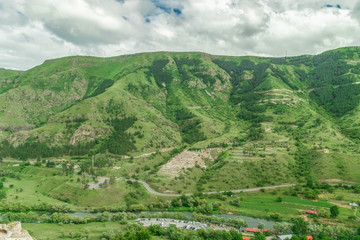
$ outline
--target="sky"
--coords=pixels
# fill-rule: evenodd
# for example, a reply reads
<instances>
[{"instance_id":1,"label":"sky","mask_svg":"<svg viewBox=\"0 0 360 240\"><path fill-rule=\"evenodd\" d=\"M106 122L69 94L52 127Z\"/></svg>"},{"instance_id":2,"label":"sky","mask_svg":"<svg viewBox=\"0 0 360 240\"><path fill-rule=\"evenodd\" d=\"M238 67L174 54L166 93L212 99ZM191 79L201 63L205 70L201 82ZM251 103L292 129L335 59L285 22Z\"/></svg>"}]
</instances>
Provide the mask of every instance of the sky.
<instances>
[{"instance_id":1,"label":"sky","mask_svg":"<svg viewBox=\"0 0 360 240\"><path fill-rule=\"evenodd\" d=\"M0 68L27 70L50 59L73 55L87 55L105 57L142 52L167 51L199 51L219 55L229 55L238 56L249 55L278 57L320 53L327 50L347 46L360 46L360 0L208 0L45 0L0 0Z\"/></svg>"}]
</instances>

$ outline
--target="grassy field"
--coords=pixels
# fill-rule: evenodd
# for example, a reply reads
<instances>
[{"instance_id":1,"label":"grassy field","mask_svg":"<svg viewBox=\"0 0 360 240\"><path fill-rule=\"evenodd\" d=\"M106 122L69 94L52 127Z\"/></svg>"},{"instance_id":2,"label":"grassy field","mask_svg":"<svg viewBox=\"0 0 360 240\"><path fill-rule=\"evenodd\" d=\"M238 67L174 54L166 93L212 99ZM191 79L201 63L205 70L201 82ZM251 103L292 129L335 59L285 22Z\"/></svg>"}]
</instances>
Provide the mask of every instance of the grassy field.
<instances>
[{"instance_id":1,"label":"grassy field","mask_svg":"<svg viewBox=\"0 0 360 240\"><path fill-rule=\"evenodd\" d=\"M278 196L270 194L262 193L254 193L252 194L248 194L240 195L241 201L239 208L231 208L236 211L237 211L241 214L248 215L255 214L252 216L261 216L265 218L269 216L269 214L274 213L278 213L288 219L298 216L298 212L306 209L317 208L325 208L327 209L333 205L328 203L325 201L314 201L302 199L298 197L282 197L282 202L276 202Z\"/></svg>"},{"instance_id":2,"label":"grassy field","mask_svg":"<svg viewBox=\"0 0 360 240\"><path fill-rule=\"evenodd\" d=\"M88 238L93 240L97 239L101 239L102 234L107 231L120 232L125 226L117 222L105 222L103 223L99 223L77 224L78 225L70 224L48 224L44 223L40 224L34 223L26 223L22 224L23 228L29 231L30 235L38 240L57 239L75 239L69 236L79 234L79 236L84 235L88 236L87 240ZM81 239L81 237L74 237L77 239Z\"/></svg>"},{"instance_id":3,"label":"grassy field","mask_svg":"<svg viewBox=\"0 0 360 240\"><path fill-rule=\"evenodd\" d=\"M93 208L106 207L112 207L126 209L126 203L125 198L130 192L135 191L133 187L124 181L116 181L116 183L105 188L90 190L84 189L83 184L80 180L82 176L76 174L69 176L59 174L62 169L29 166L23 167L4 162L0 164L4 170L6 169L21 172L18 177L14 178L7 177L4 185L7 190L7 197L6 201L30 204L39 203L43 202L55 205L66 205L75 210L88 210ZM230 196L221 205L220 211L227 213L232 212L236 214L268 218L271 214L278 213L283 219L289 219L296 216L305 209L314 208L319 209L323 208L328 209L333 205L337 205L341 207L341 214L339 218L342 221L348 222L348 217L353 216L357 212L348 206L348 202L356 202L360 199L360 195L349 190L342 190L341 188L332 193L323 191L319 199L315 201L304 199L298 196L287 196L287 189L271 190L265 192L245 193L236 194L240 201L240 207L234 207L229 203L234 199ZM147 177L144 172L135 173L134 166L139 166L139 169L143 169L145 165L144 160L150 158L158 162L162 161L164 156L162 156L170 153L154 154L148 157L129 159L122 163L121 168L117 170L109 169L104 172L108 175L121 176L138 174L140 178L145 178L150 179L153 186L158 186L157 189L163 191L169 188L174 189L176 193L187 192L198 192L198 187L196 183L207 170L198 167L194 167L185 171L178 177L167 179L164 177L152 178ZM144 207L152 205L157 207L157 203L162 202L170 201L174 198L147 194L146 200L142 199L136 203ZM217 184L218 188L207 187L204 191L211 190L219 190L223 186L227 186L231 185L234 189L238 189L244 186L240 182L228 183L219 181ZM226 173L226 167L235 168L238 162L233 160L219 170L219 172L212 178L221 179L229 179L226 174L220 176L221 172ZM282 203L276 201L280 195L282 199ZM252 159L247 161L262 161ZM87 181L94 181L91 177ZM230 169L227 174L231 176ZM208 184L204 186L212 186Z\"/></svg>"},{"instance_id":4,"label":"grassy field","mask_svg":"<svg viewBox=\"0 0 360 240\"><path fill-rule=\"evenodd\" d=\"M113 207L119 209L126 209L125 195L134 190L134 187L123 181L119 180L105 188L89 190L84 188L82 181L83 177L75 173L71 176L61 175L61 169L57 168L49 168L28 166L23 168L22 173L13 178L9 177L5 178L4 186L7 192L7 201L12 202L24 203L31 205L38 203L45 203L53 205L65 205L74 210L89 210L93 208ZM152 195L148 195L146 201L143 199L137 204L144 204L142 208L149 204L155 204L166 201L166 197ZM11 169L20 172L21 166L17 167L8 167L8 163L0 163L4 170ZM93 178L86 177L88 182L94 181ZM147 195L145 188L140 190Z\"/></svg>"},{"instance_id":5,"label":"grassy field","mask_svg":"<svg viewBox=\"0 0 360 240\"><path fill-rule=\"evenodd\" d=\"M284 190L280 190L262 193L263 192L249 193L245 193L237 195L240 200L240 207L236 207L229 205L225 205L223 211L229 211L237 214L265 218L271 218L271 215L275 214L279 214L280 218L288 221L293 218L306 215L303 210L310 209L315 209L319 211L323 210L329 214L329 208L335 205L340 206L340 214L337 219L332 219L320 218L320 221L329 222L342 222L354 227L357 226L356 221L350 218L352 216L358 216L358 208L351 208L348 204L351 202L356 202L360 198L360 194L351 193L351 191L345 191L340 189L331 194L326 193L327 199L323 198L320 198L316 200L310 200L303 198L300 196L290 196L284 195ZM338 201L339 195L343 196L343 200ZM281 202L277 200L280 196Z\"/></svg>"},{"instance_id":6,"label":"grassy field","mask_svg":"<svg viewBox=\"0 0 360 240\"><path fill-rule=\"evenodd\" d=\"M191 209L184 207L168 208L173 197L157 196L147 193L144 188L139 189L122 181L118 181L113 185L100 189L89 190L82 187L81 183L77 183L77 175L71 176L53 175L56 169L27 166L19 177L15 178L6 177L4 184L7 190L7 197L6 202L17 202L26 204L31 206L37 203L46 203L60 206L65 205L76 211L87 211L102 208L112 208L125 210L132 192L137 192L137 194L145 194L140 199L132 198L132 208L136 209L150 209L178 211L188 211ZM359 209L349 207L349 202L358 202L360 198L360 194L356 193L352 190L346 190L342 188L334 188L334 192L328 192L325 190L320 191L317 200L311 200L307 199L301 194L294 196L290 196L295 188L283 188L285 189L270 190L246 193L238 193L233 196L224 196L224 200L205 195L206 202L220 204L219 208L213 213L230 213L267 219L274 219L284 221L289 221L293 218L298 217L306 217L311 221L318 221L323 223L336 224L342 223L350 227L357 227L356 222L352 216L359 217ZM25 225L34 232L35 238L37 229L43 228L45 233L55 227L63 230L49 234L60 234L61 231L68 232L79 232L91 229L91 224L80 225L30 224ZM330 213L329 208L335 205L340 206L340 214L336 219L328 218L312 218L304 214L304 210L309 209L314 209ZM114 223L97 224L93 224L100 227L92 230L95 237L102 232L121 225ZM232 203L238 198L238 206ZM195 167L194 171L202 172L202 170ZM188 189L192 186L187 184ZM78 230L74 229L78 226Z\"/></svg>"}]
</instances>

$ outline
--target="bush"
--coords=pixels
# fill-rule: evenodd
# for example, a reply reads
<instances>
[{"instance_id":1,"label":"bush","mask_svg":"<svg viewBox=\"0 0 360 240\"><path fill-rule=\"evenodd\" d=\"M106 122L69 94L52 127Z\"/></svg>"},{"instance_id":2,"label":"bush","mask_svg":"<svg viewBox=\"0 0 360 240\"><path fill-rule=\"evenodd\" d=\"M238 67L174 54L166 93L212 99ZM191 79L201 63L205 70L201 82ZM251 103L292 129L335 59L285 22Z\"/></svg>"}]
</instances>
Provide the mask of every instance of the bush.
<instances>
[{"instance_id":1,"label":"bush","mask_svg":"<svg viewBox=\"0 0 360 240\"><path fill-rule=\"evenodd\" d=\"M337 206L332 206L330 209L330 213L331 217L336 218L339 214L339 207Z\"/></svg>"},{"instance_id":2,"label":"bush","mask_svg":"<svg viewBox=\"0 0 360 240\"><path fill-rule=\"evenodd\" d=\"M7 198L6 197L6 192L4 190L0 190L0 200Z\"/></svg>"}]
</instances>

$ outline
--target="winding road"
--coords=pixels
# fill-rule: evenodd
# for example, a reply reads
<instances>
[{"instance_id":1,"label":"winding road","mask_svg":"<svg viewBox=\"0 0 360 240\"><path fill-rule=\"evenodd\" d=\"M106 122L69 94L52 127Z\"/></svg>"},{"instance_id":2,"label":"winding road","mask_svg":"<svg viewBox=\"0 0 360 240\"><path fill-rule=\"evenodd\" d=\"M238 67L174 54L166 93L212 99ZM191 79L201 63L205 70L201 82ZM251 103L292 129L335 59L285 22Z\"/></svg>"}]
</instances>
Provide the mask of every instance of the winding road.
<instances>
[{"instance_id":1,"label":"winding road","mask_svg":"<svg viewBox=\"0 0 360 240\"><path fill-rule=\"evenodd\" d=\"M297 184L284 184L280 185L271 186L263 187L251 188L243 189L231 190L223 191L203 192L201 193L206 194L213 194L226 192L230 191L234 193L247 192L252 192L259 191L262 189L272 189L288 187L294 186ZM149 184L141 180L129 179L118 178L115 180L137 182L143 185L146 190L150 193L155 195L164 196L177 197L183 195L190 196L194 194L194 193L175 194L167 193L161 193L151 188ZM104 183L106 179L107 180L109 181L109 177L98 177L98 183L89 183L89 189L93 189L100 188L99 183Z\"/></svg>"},{"instance_id":2,"label":"winding road","mask_svg":"<svg viewBox=\"0 0 360 240\"><path fill-rule=\"evenodd\" d=\"M204 194L213 194L226 192L230 191L234 193L245 192L250 192L259 191L262 189L273 189L287 187L295 186L297 184L285 184L281 185L272 186L253 188L243 189L231 190L225 191L221 191L215 192L217 191L209 192L201 192ZM143 181L139 180L129 180L134 182L138 182L144 186L148 192L149 192L156 195L167 196L175 196L173 197L184 195L189 196L193 195L193 193L179 194L171 194L161 193L156 191L149 186L149 184Z\"/></svg>"},{"instance_id":3,"label":"winding road","mask_svg":"<svg viewBox=\"0 0 360 240\"><path fill-rule=\"evenodd\" d=\"M296 186L296 184L281 184L283 185L278 185L262 187L252 188L243 189L231 190L222 191L204 192L201 193L205 194L214 194L218 193L229 192L229 191L234 193L247 192L251 192L260 191L261 189L268 190L280 188ZM149 184L143 181L139 180L135 180L131 179L132 180L125 180L127 181L138 182L143 185L148 192L156 195L165 196L173 196L175 197L183 195L190 196L194 194L194 193L177 194L173 194L163 193L158 192L150 187ZM328 184L332 186L334 186L338 184L332 183ZM348 185L346 186L350 187L353 185Z\"/></svg>"}]
</instances>

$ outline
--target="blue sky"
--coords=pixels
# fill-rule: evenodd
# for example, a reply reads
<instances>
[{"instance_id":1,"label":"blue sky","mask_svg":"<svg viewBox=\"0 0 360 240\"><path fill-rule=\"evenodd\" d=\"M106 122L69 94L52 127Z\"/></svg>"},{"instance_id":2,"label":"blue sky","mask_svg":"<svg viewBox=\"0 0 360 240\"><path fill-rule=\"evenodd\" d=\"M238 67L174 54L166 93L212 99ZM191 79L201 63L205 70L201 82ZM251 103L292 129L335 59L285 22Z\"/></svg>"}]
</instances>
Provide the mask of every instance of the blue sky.
<instances>
[{"instance_id":1,"label":"blue sky","mask_svg":"<svg viewBox=\"0 0 360 240\"><path fill-rule=\"evenodd\" d=\"M73 55L88 55L106 57L140 52L161 51L200 51L214 54L235 55L284 56L286 51L288 55L315 54L330 49L346 46L360 45L360 0L319 0L287 1L277 0L166 0L46 0L0 0L0 68L21 69L28 69L40 64L47 59Z\"/></svg>"}]
</instances>

